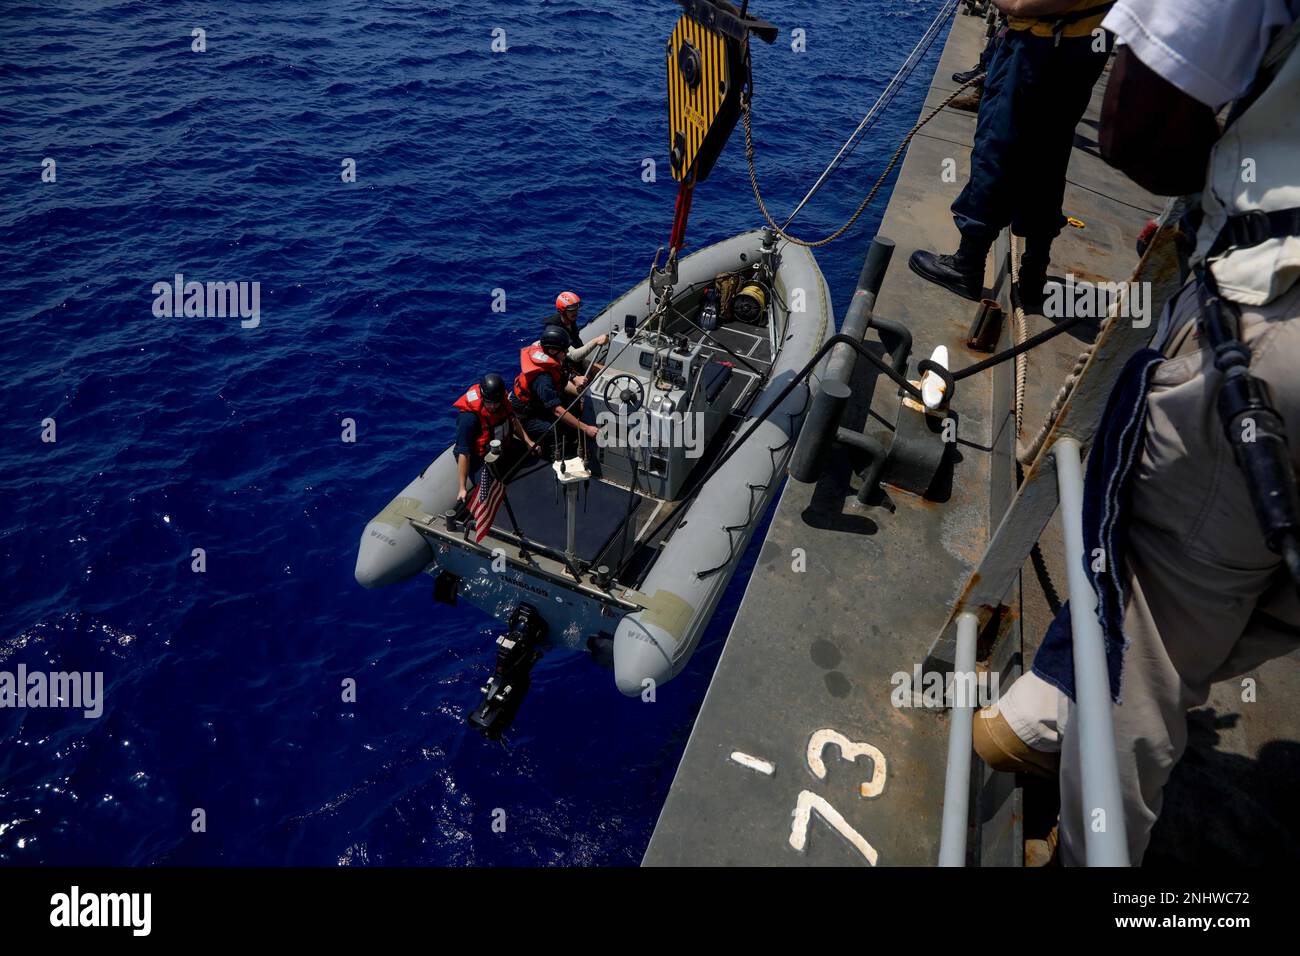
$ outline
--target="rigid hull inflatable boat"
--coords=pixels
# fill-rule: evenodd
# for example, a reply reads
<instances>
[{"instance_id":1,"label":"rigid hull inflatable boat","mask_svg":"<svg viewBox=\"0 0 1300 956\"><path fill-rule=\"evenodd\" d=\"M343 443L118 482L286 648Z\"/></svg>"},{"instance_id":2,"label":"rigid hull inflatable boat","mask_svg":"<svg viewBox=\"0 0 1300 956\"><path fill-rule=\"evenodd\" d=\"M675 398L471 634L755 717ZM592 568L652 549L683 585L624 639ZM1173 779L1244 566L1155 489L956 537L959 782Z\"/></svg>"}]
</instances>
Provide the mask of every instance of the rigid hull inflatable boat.
<instances>
[{"instance_id":1,"label":"rigid hull inflatable boat","mask_svg":"<svg viewBox=\"0 0 1300 956\"><path fill-rule=\"evenodd\" d=\"M510 477L505 493L511 519L500 513L481 543L454 518L458 469L450 446L368 523L362 535L355 571L357 582L374 589L427 573L435 578L434 597L453 603L462 598L509 625L511 632L498 640L498 672L505 657L513 657L517 684L544 645L591 650L599 659L611 656L617 687L633 696L678 674L689 660L753 533L779 487L811 394L807 380L780 397L823 343L833 324L828 289L811 252L756 230L721 242L681 260L673 294L656 302L649 278L615 301L582 330L587 340L609 333L583 400L592 403L596 421L643 423L599 445L599 478L572 480L585 472L548 461L528 461Z\"/></svg>"}]
</instances>

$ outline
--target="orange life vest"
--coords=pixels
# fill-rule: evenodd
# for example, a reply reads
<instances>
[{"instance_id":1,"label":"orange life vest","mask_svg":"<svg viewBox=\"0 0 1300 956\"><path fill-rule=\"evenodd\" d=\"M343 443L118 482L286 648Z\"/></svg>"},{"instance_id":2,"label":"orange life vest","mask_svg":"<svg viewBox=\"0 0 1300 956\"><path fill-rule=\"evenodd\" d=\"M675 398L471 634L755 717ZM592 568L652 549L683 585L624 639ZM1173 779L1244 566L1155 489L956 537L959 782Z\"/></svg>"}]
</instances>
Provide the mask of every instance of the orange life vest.
<instances>
[{"instance_id":1,"label":"orange life vest","mask_svg":"<svg viewBox=\"0 0 1300 956\"><path fill-rule=\"evenodd\" d=\"M481 458L485 456L490 445L495 428L509 419L513 413L508 401L503 400L495 410L488 409L483 401L478 385L473 385L463 396L453 403L453 407L463 412L472 412L478 418L480 427L476 442L476 454Z\"/></svg>"},{"instance_id":2,"label":"orange life vest","mask_svg":"<svg viewBox=\"0 0 1300 956\"><path fill-rule=\"evenodd\" d=\"M532 390L532 383L541 373L549 374L557 390L562 389L564 381L564 362L545 353L539 344L534 343L522 349L520 353L521 372L515 379L513 391L519 402L525 405L534 405L535 396Z\"/></svg>"}]
</instances>

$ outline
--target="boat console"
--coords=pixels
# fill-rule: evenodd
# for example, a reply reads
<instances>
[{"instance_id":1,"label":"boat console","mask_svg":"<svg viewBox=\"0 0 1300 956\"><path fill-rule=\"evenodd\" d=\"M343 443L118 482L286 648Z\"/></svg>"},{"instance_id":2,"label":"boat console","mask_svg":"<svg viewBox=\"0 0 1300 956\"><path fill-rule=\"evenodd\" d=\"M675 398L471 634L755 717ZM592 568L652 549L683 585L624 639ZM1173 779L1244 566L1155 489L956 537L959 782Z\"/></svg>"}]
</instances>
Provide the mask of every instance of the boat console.
<instances>
[{"instance_id":1,"label":"boat console","mask_svg":"<svg viewBox=\"0 0 1300 956\"><path fill-rule=\"evenodd\" d=\"M680 495L691 473L730 410L718 402L722 386L731 374L731 366L718 362L703 338L692 341L685 335L675 336L651 330L639 330L629 324L613 327L608 350L609 364L598 373L588 391L598 427L601 465L606 477L667 501Z\"/></svg>"}]
</instances>

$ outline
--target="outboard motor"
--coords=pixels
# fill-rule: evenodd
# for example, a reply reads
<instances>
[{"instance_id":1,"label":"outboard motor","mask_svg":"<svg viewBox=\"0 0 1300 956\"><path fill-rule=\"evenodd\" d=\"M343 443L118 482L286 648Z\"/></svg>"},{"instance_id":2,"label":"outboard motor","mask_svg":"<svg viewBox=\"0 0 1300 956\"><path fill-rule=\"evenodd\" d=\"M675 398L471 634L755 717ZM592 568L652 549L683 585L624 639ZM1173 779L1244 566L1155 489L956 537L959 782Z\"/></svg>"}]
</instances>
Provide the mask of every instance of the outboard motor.
<instances>
[{"instance_id":1,"label":"outboard motor","mask_svg":"<svg viewBox=\"0 0 1300 956\"><path fill-rule=\"evenodd\" d=\"M469 716L469 722L478 728L489 739L498 739L512 723L529 688L531 669L542 656L539 646L547 636L547 624L533 605L521 602L511 615L509 632L496 638L497 656L495 668L482 689L483 701Z\"/></svg>"}]
</instances>

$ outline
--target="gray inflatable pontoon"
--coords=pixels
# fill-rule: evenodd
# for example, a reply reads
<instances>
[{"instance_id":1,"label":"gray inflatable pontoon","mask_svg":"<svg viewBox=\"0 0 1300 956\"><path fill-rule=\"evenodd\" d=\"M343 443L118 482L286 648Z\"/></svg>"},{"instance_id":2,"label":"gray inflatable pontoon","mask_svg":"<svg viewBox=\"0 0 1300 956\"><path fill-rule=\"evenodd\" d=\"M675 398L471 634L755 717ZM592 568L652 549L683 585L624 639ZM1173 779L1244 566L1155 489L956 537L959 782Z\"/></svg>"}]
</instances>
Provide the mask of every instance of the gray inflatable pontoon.
<instances>
[{"instance_id":1,"label":"gray inflatable pontoon","mask_svg":"<svg viewBox=\"0 0 1300 956\"><path fill-rule=\"evenodd\" d=\"M457 469L450 446L368 523L361 538L354 576L366 588L382 587L426 573L436 578L435 596L452 603L464 599L504 622L544 630L546 645L585 649L612 660L616 685L626 695L638 695L678 674L690 659L754 531L778 490L817 376L796 387L704 484L699 481L793 380L834 329L828 288L811 252L752 231L721 242L682 259L671 307L656 320L649 279L633 288L582 329L586 339L609 333L585 397L600 427L600 478L576 482L549 462L533 462L515 473L506 487L511 516L503 508L481 544L449 514L456 502Z\"/></svg>"}]
</instances>

